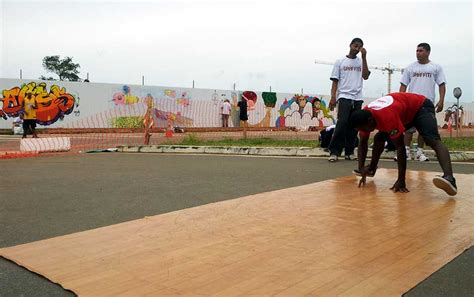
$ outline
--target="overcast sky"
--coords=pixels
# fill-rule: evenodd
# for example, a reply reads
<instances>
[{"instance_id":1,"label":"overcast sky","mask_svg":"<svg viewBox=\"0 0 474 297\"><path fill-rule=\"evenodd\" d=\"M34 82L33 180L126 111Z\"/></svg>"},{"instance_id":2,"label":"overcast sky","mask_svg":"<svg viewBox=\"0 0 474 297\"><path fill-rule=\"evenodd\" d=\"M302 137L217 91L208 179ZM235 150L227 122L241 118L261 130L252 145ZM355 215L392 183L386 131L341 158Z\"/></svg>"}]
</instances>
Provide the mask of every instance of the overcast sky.
<instances>
[{"instance_id":1,"label":"overcast sky","mask_svg":"<svg viewBox=\"0 0 474 297\"><path fill-rule=\"evenodd\" d=\"M46 74L41 65L42 57L49 55L71 56L79 65L83 79L88 71L92 82L141 84L142 74L147 85L190 87L193 79L197 88L231 89L235 82L238 90L265 91L271 86L274 91L296 93L303 88L305 93L330 94L330 65L315 65L314 59L332 62L348 53L350 39L361 37L365 44L369 65L384 66L388 63L403 67L416 60L416 44L426 41L432 45L431 60L443 66L448 80L448 101L453 100L452 89L457 85L463 89L463 101L472 103L473 69L473 9L471 1L459 2L419 1L377 2L255 1L199 1L154 1L138 2L114 1L0 1L1 51L0 78L19 78L19 70L23 69L23 78L36 78ZM387 92L387 75L374 69L370 78L364 85L364 96L375 97ZM400 74L394 73L392 91L398 91Z\"/></svg>"}]
</instances>

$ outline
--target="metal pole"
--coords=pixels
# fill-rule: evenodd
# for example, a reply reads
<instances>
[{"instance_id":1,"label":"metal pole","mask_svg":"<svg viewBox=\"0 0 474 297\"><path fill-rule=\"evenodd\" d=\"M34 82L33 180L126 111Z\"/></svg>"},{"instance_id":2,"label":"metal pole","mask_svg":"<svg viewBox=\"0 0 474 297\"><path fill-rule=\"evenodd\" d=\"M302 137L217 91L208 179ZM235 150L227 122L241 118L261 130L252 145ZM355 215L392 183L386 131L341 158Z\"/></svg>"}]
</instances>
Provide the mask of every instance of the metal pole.
<instances>
[{"instance_id":1,"label":"metal pole","mask_svg":"<svg viewBox=\"0 0 474 297\"><path fill-rule=\"evenodd\" d=\"M87 80L89 80L89 73L87 71Z\"/></svg>"},{"instance_id":2,"label":"metal pole","mask_svg":"<svg viewBox=\"0 0 474 297\"><path fill-rule=\"evenodd\" d=\"M460 129L459 120L459 98L457 98L457 105L455 121L456 123L456 137L459 137L459 127Z\"/></svg>"},{"instance_id":3,"label":"metal pole","mask_svg":"<svg viewBox=\"0 0 474 297\"><path fill-rule=\"evenodd\" d=\"M457 100L457 107L455 117L456 135L458 138L459 134L459 127L460 129L459 120L459 107L460 109L459 103L459 99L462 95L462 91L461 88L457 87L453 89L453 94L456 98Z\"/></svg>"},{"instance_id":4,"label":"metal pole","mask_svg":"<svg viewBox=\"0 0 474 297\"><path fill-rule=\"evenodd\" d=\"M272 89L270 85L270 92L272 92Z\"/></svg>"},{"instance_id":5,"label":"metal pole","mask_svg":"<svg viewBox=\"0 0 474 297\"><path fill-rule=\"evenodd\" d=\"M236 85L234 82L233 87L234 92L235 91Z\"/></svg>"},{"instance_id":6,"label":"metal pole","mask_svg":"<svg viewBox=\"0 0 474 297\"><path fill-rule=\"evenodd\" d=\"M20 69L20 79L22 79L22 69Z\"/></svg>"},{"instance_id":7,"label":"metal pole","mask_svg":"<svg viewBox=\"0 0 474 297\"><path fill-rule=\"evenodd\" d=\"M390 68L390 63L388 63L388 69L387 67L388 71L388 92L387 94L391 93L391 78L393 71L391 67Z\"/></svg>"},{"instance_id":8,"label":"metal pole","mask_svg":"<svg viewBox=\"0 0 474 297\"><path fill-rule=\"evenodd\" d=\"M303 88L301 88L301 94L303 94Z\"/></svg>"},{"instance_id":9,"label":"metal pole","mask_svg":"<svg viewBox=\"0 0 474 297\"><path fill-rule=\"evenodd\" d=\"M195 86L195 81L193 79L192 84L192 88L196 87Z\"/></svg>"}]
</instances>

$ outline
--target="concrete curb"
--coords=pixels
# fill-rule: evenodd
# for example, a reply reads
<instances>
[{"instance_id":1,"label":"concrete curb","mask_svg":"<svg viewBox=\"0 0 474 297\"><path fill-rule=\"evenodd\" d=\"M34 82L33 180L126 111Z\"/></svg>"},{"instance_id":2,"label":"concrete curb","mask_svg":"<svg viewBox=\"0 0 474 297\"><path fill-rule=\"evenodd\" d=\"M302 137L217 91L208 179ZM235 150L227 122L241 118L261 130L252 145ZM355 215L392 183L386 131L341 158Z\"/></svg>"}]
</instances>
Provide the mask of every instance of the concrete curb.
<instances>
[{"instance_id":1,"label":"concrete curb","mask_svg":"<svg viewBox=\"0 0 474 297\"><path fill-rule=\"evenodd\" d=\"M118 146L118 152L129 153L173 153L196 154L215 154L238 155L250 155L273 156L289 156L312 157L328 157L328 153L321 148L299 147L238 147L216 146L196 146L174 145L143 145L139 146ZM452 161L474 161L474 152L470 151L454 151L450 153ZM425 155L431 159L429 160L437 160L434 151L429 150L425 150ZM393 159L395 153L391 152L384 152L381 157L383 159ZM371 153L370 149L368 155L370 158Z\"/></svg>"}]
</instances>

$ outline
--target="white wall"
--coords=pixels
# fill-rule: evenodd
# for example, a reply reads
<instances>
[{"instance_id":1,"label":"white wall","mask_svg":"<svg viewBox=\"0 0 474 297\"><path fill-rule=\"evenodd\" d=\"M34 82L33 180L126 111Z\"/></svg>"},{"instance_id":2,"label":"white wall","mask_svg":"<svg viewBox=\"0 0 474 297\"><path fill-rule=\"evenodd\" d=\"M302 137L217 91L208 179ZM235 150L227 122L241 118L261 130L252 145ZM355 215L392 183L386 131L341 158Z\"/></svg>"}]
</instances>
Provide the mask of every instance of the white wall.
<instances>
[{"instance_id":1,"label":"white wall","mask_svg":"<svg viewBox=\"0 0 474 297\"><path fill-rule=\"evenodd\" d=\"M2 90L2 97L0 103L2 109L7 116L7 120L0 119L0 128L10 128L18 100L12 97L8 97L10 91L20 91L19 97L28 90L32 91L41 103L38 112L38 121L44 121L40 125L52 127L110 127L110 118L121 116L141 116L146 112L145 98L150 94L154 100L154 107L159 111L155 113L155 121L158 126L164 125L166 121L160 121L160 116L164 116L168 113L178 115L174 125L181 126L204 127L217 127L221 126L220 108L223 101L227 99L232 103L236 103L243 91L182 88L151 86L127 85L129 92L124 91L125 86L120 84L108 84L73 82L28 80L0 79L0 90ZM329 125L333 122L331 118L324 116L322 110L317 117L313 117L312 104L308 104L303 108L299 108L296 103L281 112L285 118L286 126L308 126ZM255 91L257 99L254 109L249 110L249 125L255 125L262 124L267 111L262 98L262 92ZM269 126L274 127L280 115L280 108L285 100L290 101L295 94L283 93L277 93L277 102L274 108L269 108L270 117ZM54 105L59 101L51 90L56 86L74 98L74 105L72 109L62 110ZM328 95L317 95L323 102L327 104L328 100ZM60 119L54 121L55 117L65 112L71 112ZM233 110L234 122L237 126L238 115L237 111Z\"/></svg>"},{"instance_id":2,"label":"white wall","mask_svg":"<svg viewBox=\"0 0 474 297\"><path fill-rule=\"evenodd\" d=\"M143 116L146 110L145 98L149 95L153 96L154 106L155 126L162 127L166 125L166 117L171 114L174 119L173 126L202 127L221 127L220 108L223 100L227 99L232 103L237 103L243 91L167 87L161 86L149 86L52 81L5 79L0 79L0 116L3 110L7 120L0 118L0 128L11 128L13 119L14 111L19 109L17 98L12 94L16 90L20 98L28 89L34 93L41 104L38 113L38 121L44 121L40 125L51 127L71 127L84 128L111 127L111 119L123 116ZM295 103L290 106L284 104L285 100L291 102L296 94L284 93L276 93L277 102L274 108L266 108L262 96L262 92L255 91L257 98L254 109L249 110L249 125L257 125L275 127L279 118L284 119L286 126L294 127L325 126L333 124L333 120L336 116L335 112L329 112L326 107L330 96L321 94L311 95L309 99L303 99L300 107ZM474 123L474 104L463 104L465 112L464 124ZM313 112L311 103L304 104L315 97L319 98L322 102L320 111ZM56 103L62 102L61 96L74 100L73 107L68 109ZM229 126L238 125L238 111L234 108ZM444 112L437 115L439 126L444 124ZM62 118L54 120L63 113L67 113ZM445 109L453 103L446 102ZM265 118L268 112L270 117ZM123 89L128 88L128 93ZM369 97L366 101L373 100Z\"/></svg>"}]
</instances>

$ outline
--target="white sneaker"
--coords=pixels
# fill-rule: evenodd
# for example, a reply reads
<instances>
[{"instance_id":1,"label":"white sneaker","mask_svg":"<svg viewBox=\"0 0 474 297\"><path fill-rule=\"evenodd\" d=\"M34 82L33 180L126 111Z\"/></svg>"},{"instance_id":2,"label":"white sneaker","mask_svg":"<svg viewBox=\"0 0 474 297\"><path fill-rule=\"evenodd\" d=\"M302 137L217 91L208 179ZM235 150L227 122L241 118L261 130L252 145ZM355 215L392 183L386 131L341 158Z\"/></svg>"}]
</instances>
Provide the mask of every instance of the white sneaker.
<instances>
[{"instance_id":1,"label":"white sneaker","mask_svg":"<svg viewBox=\"0 0 474 297\"><path fill-rule=\"evenodd\" d=\"M411 153L409 148L406 148L406 153L407 157L406 158L407 160L411 160ZM393 160L396 161L398 160L397 155L397 151L394 151L394 155Z\"/></svg>"},{"instance_id":2,"label":"white sneaker","mask_svg":"<svg viewBox=\"0 0 474 297\"><path fill-rule=\"evenodd\" d=\"M429 161L429 158L424 154L422 150L417 150L415 158L417 159L415 160L421 161L419 162Z\"/></svg>"},{"instance_id":3,"label":"white sneaker","mask_svg":"<svg viewBox=\"0 0 474 297\"><path fill-rule=\"evenodd\" d=\"M330 155L329 159L327 160L330 162L336 162L338 160L338 156L336 155Z\"/></svg>"},{"instance_id":4,"label":"white sneaker","mask_svg":"<svg viewBox=\"0 0 474 297\"><path fill-rule=\"evenodd\" d=\"M351 155L346 155L345 158L345 160L357 160L357 156L353 154L349 154Z\"/></svg>"}]
</instances>

